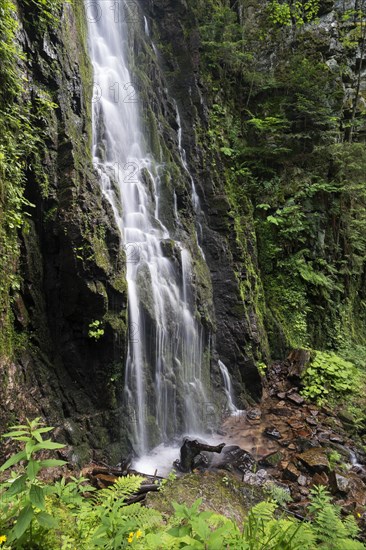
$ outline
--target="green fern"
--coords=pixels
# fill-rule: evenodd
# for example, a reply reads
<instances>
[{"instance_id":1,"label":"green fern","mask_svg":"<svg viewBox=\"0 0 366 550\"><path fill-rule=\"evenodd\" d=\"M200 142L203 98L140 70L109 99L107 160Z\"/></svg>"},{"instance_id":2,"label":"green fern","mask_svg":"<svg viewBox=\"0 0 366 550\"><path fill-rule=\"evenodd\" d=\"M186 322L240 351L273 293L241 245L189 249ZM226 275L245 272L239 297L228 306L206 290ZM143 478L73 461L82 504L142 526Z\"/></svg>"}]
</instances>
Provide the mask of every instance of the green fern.
<instances>
[{"instance_id":1,"label":"green fern","mask_svg":"<svg viewBox=\"0 0 366 550\"><path fill-rule=\"evenodd\" d=\"M331 548L334 550L358 550L365 549L365 545L355 540L359 532L359 529L354 518L350 516L342 520L340 516L340 508L331 503L331 497L327 490L322 486L312 488L311 494L312 498L309 510L313 516L312 529L316 536L320 548Z\"/></svg>"},{"instance_id":2,"label":"green fern","mask_svg":"<svg viewBox=\"0 0 366 550\"><path fill-rule=\"evenodd\" d=\"M96 496L96 502L101 503L107 504L120 499L124 501L139 490L140 487L143 480L140 476L132 475L128 475L116 479L113 485L99 491Z\"/></svg>"}]
</instances>

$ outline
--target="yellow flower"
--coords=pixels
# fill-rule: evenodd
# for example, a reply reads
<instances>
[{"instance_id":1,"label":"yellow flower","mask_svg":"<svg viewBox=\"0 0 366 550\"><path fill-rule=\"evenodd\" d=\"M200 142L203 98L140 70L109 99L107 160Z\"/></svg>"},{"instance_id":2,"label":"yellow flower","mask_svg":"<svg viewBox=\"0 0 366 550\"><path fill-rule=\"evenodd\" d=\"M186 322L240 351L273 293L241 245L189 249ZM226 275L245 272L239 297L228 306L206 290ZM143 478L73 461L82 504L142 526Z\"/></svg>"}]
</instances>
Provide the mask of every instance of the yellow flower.
<instances>
[{"instance_id":1,"label":"yellow flower","mask_svg":"<svg viewBox=\"0 0 366 550\"><path fill-rule=\"evenodd\" d=\"M134 533L132 532L130 532L129 535L128 539L128 543L131 543L132 542L134 537Z\"/></svg>"},{"instance_id":2,"label":"yellow flower","mask_svg":"<svg viewBox=\"0 0 366 550\"><path fill-rule=\"evenodd\" d=\"M139 529L136 533L136 538L138 538L142 535L142 531L140 530Z\"/></svg>"},{"instance_id":3,"label":"yellow flower","mask_svg":"<svg viewBox=\"0 0 366 550\"><path fill-rule=\"evenodd\" d=\"M0 545L2 545L5 541L6 543L7 537L5 535L1 535L3 536L0 536Z\"/></svg>"}]
</instances>

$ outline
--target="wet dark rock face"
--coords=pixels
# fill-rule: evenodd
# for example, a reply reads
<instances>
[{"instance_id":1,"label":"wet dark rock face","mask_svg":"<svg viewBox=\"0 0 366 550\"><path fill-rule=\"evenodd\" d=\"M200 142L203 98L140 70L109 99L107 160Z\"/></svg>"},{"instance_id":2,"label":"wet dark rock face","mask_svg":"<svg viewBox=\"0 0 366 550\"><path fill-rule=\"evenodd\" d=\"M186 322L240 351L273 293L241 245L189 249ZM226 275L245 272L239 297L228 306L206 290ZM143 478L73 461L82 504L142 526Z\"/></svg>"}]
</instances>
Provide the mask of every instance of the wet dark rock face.
<instances>
[{"instance_id":1,"label":"wet dark rock face","mask_svg":"<svg viewBox=\"0 0 366 550\"><path fill-rule=\"evenodd\" d=\"M26 416L43 415L48 424L58 426L56 436L71 445L67 458L73 462L82 462L92 457L91 448L96 458L106 457L117 463L128 446L120 407L120 378L123 374L126 339L126 318L127 298L124 278L125 260L111 208L102 195L91 161L91 119L89 93L93 76L86 52L84 4L81 0L74 5L65 4L58 26L45 32L20 6L20 44L25 54L24 69L28 77L27 92L32 102L42 90L47 90L57 107L45 122L47 151L40 151L42 165L49 182L47 191L41 187L33 171L28 171L25 195L35 208L30 209L29 229L23 233L21 268L23 284L15 306L16 329L27 335L28 340L18 360L8 367L9 383L4 393L0 418L3 429L9 420L22 419ZM98 320L103 333L97 338L90 335L90 324ZM19 399L14 401L14 393L19 393Z\"/></svg>"}]
</instances>

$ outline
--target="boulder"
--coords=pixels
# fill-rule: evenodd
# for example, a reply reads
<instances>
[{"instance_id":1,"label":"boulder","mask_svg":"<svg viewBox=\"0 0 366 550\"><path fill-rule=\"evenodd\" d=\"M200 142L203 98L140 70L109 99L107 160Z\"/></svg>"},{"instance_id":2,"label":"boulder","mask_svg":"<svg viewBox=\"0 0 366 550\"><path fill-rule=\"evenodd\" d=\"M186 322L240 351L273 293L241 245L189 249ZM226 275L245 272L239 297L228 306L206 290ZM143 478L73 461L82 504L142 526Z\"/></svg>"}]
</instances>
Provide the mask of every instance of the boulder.
<instances>
[{"instance_id":1,"label":"boulder","mask_svg":"<svg viewBox=\"0 0 366 550\"><path fill-rule=\"evenodd\" d=\"M277 451L270 453L261 458L258 462L259 465L266 467L277 467L280 462L282 461L283 457L283 453L280 451Z\"/></svg>"},{"instance_id":2,"label":"boulder","mask_svg":"<svg viewBox=\"0 0 366 550\"><path fill-rule=\"evenodd\" d=\"M349 491L351 487L351 483L349 478L334 471L331 471L329 477L329 481L331 489L333 493L338 493L347 494Z\"/></svg>"},{"instance_id":3,"label":"boulder","mask_svg":"<svg viewBox=\"0 0 366 550\"><path fill-rule=\"evenodd\" d=\"M298 458L305 466L310 472L320 473L329 471L329 463L326 452L323 448L319 447L308 449L308 450L298 455Z\"/></svg>"},{"instance_id":4,"label":"boulder","mask_svg":"<svg viewBox=\"0 0 366 550\"><path fill-rule=\"evenodd\" d=\"M296 482L301 475L301 473L293 463L289 463L283 473L283 479L286 479L290 481Z\"/></svg>"},{"instance_id":5,"label":"boulder","mask_svg":"<svg viewBox=\"0 0 366 550\"><path fill-rule=\"evenodd\" d=\"M244 450L237 446L225 446L220 456L215 456L212 463L212 467L243 473L254 470L256 465L256 461L252 455L248 452Z\"/></svg>"}]
</instances>

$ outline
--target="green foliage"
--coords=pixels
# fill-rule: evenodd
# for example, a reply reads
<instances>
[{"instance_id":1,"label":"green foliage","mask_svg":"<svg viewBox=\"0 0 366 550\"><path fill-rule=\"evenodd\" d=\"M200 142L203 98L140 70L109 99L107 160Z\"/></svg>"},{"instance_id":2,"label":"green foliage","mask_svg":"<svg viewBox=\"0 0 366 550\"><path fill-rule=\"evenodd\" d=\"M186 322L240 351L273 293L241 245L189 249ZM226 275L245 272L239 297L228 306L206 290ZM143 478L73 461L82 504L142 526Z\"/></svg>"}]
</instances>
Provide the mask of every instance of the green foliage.
<instances>
[{"instance_id":1,"label":"green foliage","mask_svg":"<svg viewBox=\"0 0 366 550\"><path fill-rule=\"evenodd\" d=\"M49 492L49 488L42 483L39 477L42 470L53 467L65 465L65 461L53 459L42 459L37 456L44 451L59 449L64 445L43 438L43 434L47 433L54 428L43 427L38 418L23 425L11 426L11 431L3 435L4 438L10 438L23 444L23 449L9 458L0 468L1 473L15 466L19 466L16 471L11 473L11 477L5 482L0 484L0 531L6 533L7 539L15 548L22 548L33 543L32 527L35 523L41 531L57 527L57 522L54 516L46 511L46 496Z\"/></svg>"},{"instance_id":2,"label":"green foliage","mask_svg":"<svg viewBox=\"0 0 366 550\"><path fill-rule=\"evenodd\" d=\"M98 320L95 320L89 324L89 329L88 334L89 338L91 338L97 340L101 338L104 334L104 330L102 327L102 322Z\"/></svg>"},{"instance_id":3,"label":"green foliage","mask_svg":"<svg viewBox=\"0 0 366 550\"><path fill-rule=\"evenodd\" d=\"M23 196L27 175L32 171L43 191L47 193L47 181L41 161L41 151L46 148L46 119L56 106L48 94L33 85L34 94L38 96L33 105L27 91L27 75L25 66L26 58L17 41L18 19L16 4L10 0L0 0L0 125L1 131L0 160L0 320L2 327L0 334L0 356L11 356L14 351L14 336L11 304L20 287L20 279L17 273L18 269L19 249L18 234L20 230L27 231L26 219L33 205ZM60 8L61 2L50 3L43 1L38 2L34 0L33 4L37 4L39 13L48 13L56 9L56 3Z\"/></svg>"},{"instance_id":4,"label":"green foliage","mask_svg":"<svg viewBox=\"0 0 366 550\"><path fill-rule=\"evenodd\" d=\"M285 489L272 482L267 482L264 487L270 498L272 500L280 506L284 506L293 500L288 490Z\"/></svg>"},{"instance_id":5,"label":"green foliage","mask_svg":"<svg viewBox=\"0 0 366 550\"><path fill-rule=\"evenodd\" d=\"M49 26L53 26L58 24L61 10L64 0L53 0L50 2L47 0L21 0L21 4L23 7L24 12L26 16L26 22L34 28L37 33L41 34L45 32ZM66 4L70 0L65 0Z\"/></svg>"},{"instance_id":6,"label":"green foliage","mask_svg":"<svg viewBox=\"0 0 366 550\"><path fill-rule=\"evenodd\" d=\"M364 544L353 539L358 535L359 529L353 516L349 516L342 520L340 517L340 508L331 504L331 498L324 486L315 486L311 491L312 498L309 510L313 517L312 529L316 536L320 548L331 548L335 550L356 550L365 548Z\"/></svg>"},{"instance_id":7,"label":"green foliage","mask_svg":"<svg viewBox=\"0 0 366 550\"><path fill-rule=\"evenodd\" d=\"M304 388L302 391L302 395L307 398L316 400L321 403L328 395L342 394L356 391L359 385L359 375L355 366L351 363L343 359L334 353L316 351L314 357L304 373L303 380Z\"/></svg>"},{"instance_id":8,"label":"green foliage","mask_svg":"<svg viewBox=\"0 0 366 550\"><path fill-rule=\"evenodd\" d=\"M82 477L73 477L46 484L39 478L42 469L63 465L63 461L43 458L44 451L63 447L42 436L53 429L44 426L36 419L24 425L13 426L10 432L3 435L23 444L23 449L7 460L0 470L4 472L16 466L9 479L0 485L0 543L11 544L6 549L72 550L76 548L86 550L101 548L112 550L134 547L149 549L182 548L220 550L225 547L246 550L294 550L320 548L359 549L365 546L354 539L358 536L358 528L353 518L340 519L339 509L331 504L329 495L323 487L313 488L310 509L311 521L300 522L277 512L277 502L283 505L290 499L279 489L271 488L271 500L259 503L250 510L241 529L232 520L211 511L201 511L202 499L198 499L191 507L184 504L173 503L174 513L163 521L161 514L152 508L143 507L139 504L127 504L126 500L140 488L142 478L138 476L122 476L110 487L97 491Z\"/></svg>"},{"instance_id":9,"label":"green foliage","mask_svg":"<svg viewBox=\"0 0 366 550\"><path fill-rule=\"evenodd\" d=\"M264 320L273 354L281 357L289 347L308 346L319 349L336 349L351 353L356 345L363 349L366 344L366 315L363 276L366 258L365 194L366 154L363 139L364 115L351 113L358 100L351 100L345 106L341 72L355 62L354 53L347 52L347 59L339 60L339 66L329 68L326 62L329 42L317 20L320 1L273 0L264 5L257 2L250 14L245 3L230 3L223 0L196 3L194 10L199 22L202 44L202 69L210 95L209 130L201 139L210 153L210 171L218 168L230 204L238 247L242 252L237 271L244 300L251 296L254 310ZM341 40L350 40L354 48L364 51L365 18L360 6L346 12L338 5ZM259 274L251 264L257 245L259 253ZM243 242L252 245L254 253L248 255ZM255 237L251 233L252 216L255 220ZM227 45L223 50L220 46L223 34Z\"/></svg>"},{"instance_id":10,"label":"green foliage","mask_svg":"<svg viewBox=\"0 0 366 550\"><path fill-rule=\"evenodd\" d=\"M337 468L345 469L344 468L342 457L337 451L333 450L328 454L328 459L330 467L331 470L335 470Z\"/></svg>"},{"instance_id":11,"label":"green foliage","mask_svg":"<svg viewBox=\"0 0 366 550\"><path fill-rule=\"evenodd\" d=\"M268 367L265 363L261 362L257 364L257 367L258 371L263 378L266 374Z\"/></svg>"},{"instance_id":12,"label":"green foliage","mask_svg":"<svg viewBox=\"0 0 366 550\"><path fill-rule=\"evenodd\" d=\"M298 27L300 27L307 23L314 21L319 11L320 0L292 0L280 2L277 0L271 0L269 6L269 17L271 22L283 26L290 26L294 24Z\"/></svg>"}]
</instances>

